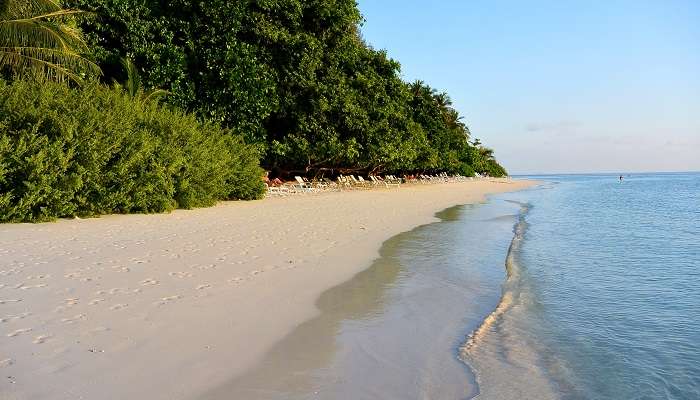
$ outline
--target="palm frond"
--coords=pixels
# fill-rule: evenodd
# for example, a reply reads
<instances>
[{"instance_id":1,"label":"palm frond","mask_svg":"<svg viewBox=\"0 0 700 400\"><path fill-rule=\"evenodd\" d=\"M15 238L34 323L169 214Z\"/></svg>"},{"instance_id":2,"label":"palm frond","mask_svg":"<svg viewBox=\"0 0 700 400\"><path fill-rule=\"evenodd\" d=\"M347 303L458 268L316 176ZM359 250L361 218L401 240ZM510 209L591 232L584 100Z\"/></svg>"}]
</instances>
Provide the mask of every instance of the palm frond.
<instances>
[{"instance_id":1,"label":"palm frond","mask_svg":"<svg viewBox=\"0 0 700 400\"><path fill-rule=\"evenodd\" d=\"M29 15L38 15L56 12L62 10L62 8L58 2L53 0L5 0L0 3L0 20L9 19L15 19L24 18Z\"/></svg>"},{"instance_id":2,"label":"palm frond","mask_svg":"<svg viewBox=\"0 0 700 400\"><path fill-rule=\"evenodd\" d=\"M142 100L148 102L152 101L156 101L156 102L170 94L170 92L164 89L150 89L152 90L145 91L142 95Z\"/></svg>"},{"instance_id":3,"label":"palm frond","mask_svg":"<svg viewBox=\"0 0 700 400\"><path fill-rule=\"evenodd\" d=\"M18 74L62 81L71 80L79 83L83 77L100 73L98 66L84 57L80 53L88 49L80 31L71 22L74 17L85 13L78 10L63 10L57 0L0 0L0 36L0 69L8 69Z\"/></svg>"},{"instance_id":4,"label":"palm frond","mask_svg":"<svg viewBox=\"0 0 700 400\"><path fill-rule=\"evenodd\" d=\"M115 82L115 86L122 88L132 97L145 102L158 101L162 98L170 94L170 92L166 90L157 88L154 89L144 90L138 68L130 58L126 57L121 59L121 63L124 68L127 75L127 80L122 84Z\"/></svg>"},{"instance_id":5,"label":"palm frond","mask_svg":"<svg viewBox=\"0 0 700 400\"><path fill-rule=\"evenodd\" d=\"M70 49L75 48L83 49L87 46L78 32L70 28L66 28L60 24L52 22L40 22L35 20L25 19L13 20L0 21L0 45L7 46L27 46L31 44L47 48L53 48Z\"/></svg>"},{"instance_id":6,"label":"palm frond","mask_svg":"<svg viewBox=\"0 0 700 400\"><path fill-rule=\"evenodd\" d=\"M121 63L125 70L127 77L127 79L123 86L127 92L131 97L136 97L138 93L141 89L141 82L140 75L136 66L130 58L126 57L121 59Z\"/></svg>"},{"instance_id":7,"label":"palm frond","mask_svg":"<svg viewBox=\"0 0 700 400\"><path fill-rule=\"evenodd\" d=\"M60 81L73 81L79 84L87 77L98 75L101 71L96 64L73 52L46 48L28 47L0 47L0 65L5 65L9 66L16 71L25 71L34 77L39 78Z\"/></svg>"},{"instance_id":8,"label":"palm frond","mask_svg":"<svg viewBox=\"0 0 700 400\"><path fill-rule=\"evenodd\" d=\"M14 69L19 71L24 70L26 74L39 79L47 79L62 82L70 80L80 84L83 80L83 76L71 69L67 67L65 62L71 58L62 53L59 61L63 61L63 64L53 61L50 57L39 57L28 54L23 54L14 48L0 48L0 65L13 65Z\"/></svg>"}]
</instances>

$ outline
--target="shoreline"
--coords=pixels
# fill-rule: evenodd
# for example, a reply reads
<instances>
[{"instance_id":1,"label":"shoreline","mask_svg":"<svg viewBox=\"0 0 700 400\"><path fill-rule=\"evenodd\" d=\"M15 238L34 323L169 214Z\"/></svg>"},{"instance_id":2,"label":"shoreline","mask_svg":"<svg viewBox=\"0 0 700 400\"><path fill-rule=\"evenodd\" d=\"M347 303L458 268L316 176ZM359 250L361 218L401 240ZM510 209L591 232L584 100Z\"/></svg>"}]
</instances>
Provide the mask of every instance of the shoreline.
<instances>
[{"instance_id":1,"label":"shoreline","mask_svg":"<svg viewBox=\"0 0 700 400\"><path fill-rule=\"evenodd\" d=\"M7 387L8 398L92 398L110 393L112 397L145 396L153 399L192 398L249 370L271 347L301 323L319 314L314 304L322 292L345 281L372 264L383 242L398 234L437 220L434 213L452 206L482 201L486 195L523 189L535 183L528 181L476 181L468 182L404 187L397 189L338 193L227 203L211 208L157 215L131 215L33 225L0 225L0 253L12 263L1 271L7 282L0 290L2 318L12 318L1 324L5 335L0 343L0 370L15 381Z\"/></svg>"},{"instance_id":2,"label":"shoreline","mask_svg":"<svg viewBox=\"0 0 700 400\"><path fill-rule=\"evenodd\" d=\"M524 307L522 296L530 296L523 288L523 268L519 260L528 227L527 217L532 207L530 203L508 200L520 207L518 217L513 229L513 234L504 263L506 277L502 285L502 293L497 305L482 321L478 327L467 336L465 341L458 347L458 357L472 372L475 378L477 393L469 399L525 398L546 400L558 398L553 381L546 369L541 363L539 351L530 344L520 343L515 346L509 336L517 336L519 332L510 326L510 313L517 312Z\"/></svg>"}]
</instances>

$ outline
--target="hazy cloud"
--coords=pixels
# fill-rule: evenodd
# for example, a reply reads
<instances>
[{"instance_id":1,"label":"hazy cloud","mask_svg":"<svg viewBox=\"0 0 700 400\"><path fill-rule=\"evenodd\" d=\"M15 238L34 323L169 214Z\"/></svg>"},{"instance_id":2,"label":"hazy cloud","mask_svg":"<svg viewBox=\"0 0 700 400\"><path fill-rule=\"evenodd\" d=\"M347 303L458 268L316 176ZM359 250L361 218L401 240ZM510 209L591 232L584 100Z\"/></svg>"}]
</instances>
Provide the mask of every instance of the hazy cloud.
<instances>
[{"instance_id":1,"label":"hazy cloud","mask_svg":"<svg viewBox=\"0 0 700 400\"><path fill-rule=\"evenodd\" d=\"M568 132L582 126L582 123L578 121L559 121L557 122L533 122L526 125L525 129L529 132L543 132L564 133Z\"/></svg>"}]
</instances>

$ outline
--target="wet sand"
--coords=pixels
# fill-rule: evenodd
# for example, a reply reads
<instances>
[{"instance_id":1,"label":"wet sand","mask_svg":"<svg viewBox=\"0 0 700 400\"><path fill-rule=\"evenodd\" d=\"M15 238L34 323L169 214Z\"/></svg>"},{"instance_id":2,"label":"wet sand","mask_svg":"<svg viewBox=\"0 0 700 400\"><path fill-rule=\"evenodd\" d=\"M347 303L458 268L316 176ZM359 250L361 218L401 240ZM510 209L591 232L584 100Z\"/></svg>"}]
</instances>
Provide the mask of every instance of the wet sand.
<instances>
[{"instance_id":1,"label":"wet sand","mask_svg":"<svg viewBox=\"0 0 700 400\"><path fill-rule=\"evenodd\" d=\"M0 225L0 370L2 399L121 399L125 398L180 399L200 398L253 370L277 344L305 322L321 314L315 304L321 294L369 267L384 241L415 226L435 221L434 213L451 206L479 201L488 193L519 190L531 183L479 181L438 185L423 185L393 189L291 197L252 202L231 202L208 209L175 212L168 215L130 215L32 225ZM311 357L323 357L321 351Z\"/></svg>"},{"instance_id":2,"label":"wet sand","mask_svg":"<svg viewBox=\"0 0 700 400\"><path fill-rule=\"evenodd\" d=\"M459 346L466 337L498 303L505 274L503 266L517 216L517 206L497 200L482 205L453 207L437 214L440 221L398 235L383 243L379 257L370 268L359 273L352 279L324 292L316 302L321 314L296 328L293 332L275 345L255 368L202 397L209 400L237 399L262 400L342 399L367 400L380 398L395 399L467 399L479 393L469 366L460 359Z\"/></svg>"}]
</instances>

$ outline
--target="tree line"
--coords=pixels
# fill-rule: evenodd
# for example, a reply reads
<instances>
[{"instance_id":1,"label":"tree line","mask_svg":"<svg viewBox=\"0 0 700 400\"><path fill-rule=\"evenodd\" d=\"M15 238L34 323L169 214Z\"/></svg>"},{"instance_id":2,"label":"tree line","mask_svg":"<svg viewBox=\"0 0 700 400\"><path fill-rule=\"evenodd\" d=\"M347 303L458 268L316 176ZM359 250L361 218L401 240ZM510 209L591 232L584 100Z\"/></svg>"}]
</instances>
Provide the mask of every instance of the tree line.
<instances>
[{"instance_id":1,"label":"tree line","mask_svg":"<svg viewBox=\"0 0 700 400\"><path fill-rule=\"evenodd\" d=\"M119 212L153 212L210 205L219 200L261 198L265 191L262 166L276 175L357 173L366 174L387 173L396 174L433 173L506 175L506 171L494 160L493 151L471 137L469 130L447 95L421 81L403 82L399 63L363 41L360 30L363 20L355 0L166 0L0 0L0 221L41 221L53 218Z\"/></svg>"},{"instance_id":2,"label":"tree line","mask_svg":"<svg viewBox=\"0 0 700 400\"><path fill-rule=\"evenodd\" d=\"M363 20L355 0L211 0L207 1L171 0L166 2L146 0L66 0L65 7L89 11L89 17L78 20L90 49L90 59L102 67L104 81L125 80L121 60L128 56L138 68L145 87L168 90L166 102L218 123L256 145L261 151L261 164L268 169L312 173L325 170L404 173L417 172L445 172L472 175L474 171L500 177L507 173L496 161L491 150L471 140L469 130L447 95L420 81L408 83L401 80L399 62L389 58L385 51L374 49L363 40L360 30Z\"/></svg>"}]
</instances>

